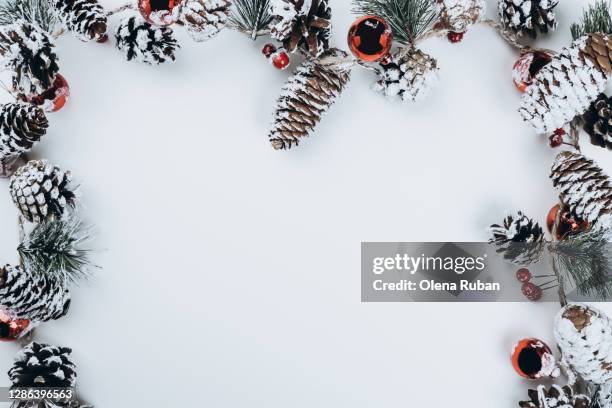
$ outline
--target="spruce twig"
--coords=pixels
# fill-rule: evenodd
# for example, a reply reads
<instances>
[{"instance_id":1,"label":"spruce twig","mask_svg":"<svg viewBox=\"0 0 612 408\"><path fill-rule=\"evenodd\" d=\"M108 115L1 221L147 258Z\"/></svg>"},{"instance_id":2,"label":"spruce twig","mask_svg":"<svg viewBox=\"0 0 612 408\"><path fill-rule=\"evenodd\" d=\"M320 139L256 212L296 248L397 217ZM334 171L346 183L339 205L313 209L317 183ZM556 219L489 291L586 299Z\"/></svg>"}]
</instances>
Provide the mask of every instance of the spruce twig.
<instances>
[{"instance_id":1,"label":"spruce twig","mask_svg":"<svg viewBox=\"0 0 612 408\"><path fill-rule=\"evenodd\" d=\"M570 28L572 36L574 40L586 34L599 32L608 34L612 32L612 19L610 15L610 3L605 0L599 0L588 6L583 12L581 22L572 24Z\"/></svg>"},{"instance_id":2,"label":"spruce twig","mask_svg":"<svg viewBox=\"0 0 612 408\"><path fill-rule=\"evenodd\" d=\"M52 33L58 25L57 19L50 5L49 1L45 0L2 0L0 3L0 25L4 25L11 24L19 20L24 20L37 25L48 33Z\"/></svg>"},{"instance_id":3,"label":"spruce twig","mask_svg":"<svg viewBox=\"0 0 612 408\"><path fill-rule=\"evenodd\" d=\"M271 21L271 17L269 13L269 0L234 0L233 6L229 18L230 26L235 29L248 35L254 40L259 36L265 35L269 32L268 27Z\"/></svg>"}]
</instances>

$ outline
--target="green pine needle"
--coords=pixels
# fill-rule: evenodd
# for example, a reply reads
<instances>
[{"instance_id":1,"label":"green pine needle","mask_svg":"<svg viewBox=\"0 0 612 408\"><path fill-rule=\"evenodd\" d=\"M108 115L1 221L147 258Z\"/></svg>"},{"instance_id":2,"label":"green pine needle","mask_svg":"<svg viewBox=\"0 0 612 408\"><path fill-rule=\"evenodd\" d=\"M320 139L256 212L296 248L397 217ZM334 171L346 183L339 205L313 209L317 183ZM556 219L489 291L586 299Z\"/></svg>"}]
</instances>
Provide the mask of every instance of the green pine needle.
<instances>
[{"instance_id":1,"label":"green pine needle","mask_svg":"<svg viewBox=\"0 0 612 408\"><path fill-rule=\"evenodd\" d=\"M247 34L253 39L255 39L266 32L271 21L271 16L269 13L269 0L234 0L232 10L230 16L230 22L233 27L242 32Z\"/></svg>"},{"instance_id":2,"label":"green pine needle","mask_svg":"<svg viewBox=\"0 0 612 408\"><path fill-rule=\"evenodd\" d=\"M610 15L610 3L606 0L599 0L596 2L588 6L588 8L583 11L583 15L580 22L571 25L571 33L574 40L586 34L600 32L608 34L612 33L612 19Z\"/></svg>"},{"instance_id":3,"label":"green pine needle","mask_svg":"<svg viewBox=\"0 0 612 408\"><path fill-rule=\"evenodd\" d=\"M57 19L52 9L48 0L0 0L0 25L11 24L19 20L24 20L37 25L44 30L51 34L55 30L57 23Z\"/></svg>"},{"instance_id":4,"label":"green pine needle","mask_svg":"<svg viewBox=\"0 0 612 408\"><path fill-rule=\"evenodd\" d=\"M438 16L433 0L353 0L353 12L362 15L375 15L384 19L389 25L394 35L394 40L404 44L411 44L429 29Z\"/></svg>"}]
</instances>

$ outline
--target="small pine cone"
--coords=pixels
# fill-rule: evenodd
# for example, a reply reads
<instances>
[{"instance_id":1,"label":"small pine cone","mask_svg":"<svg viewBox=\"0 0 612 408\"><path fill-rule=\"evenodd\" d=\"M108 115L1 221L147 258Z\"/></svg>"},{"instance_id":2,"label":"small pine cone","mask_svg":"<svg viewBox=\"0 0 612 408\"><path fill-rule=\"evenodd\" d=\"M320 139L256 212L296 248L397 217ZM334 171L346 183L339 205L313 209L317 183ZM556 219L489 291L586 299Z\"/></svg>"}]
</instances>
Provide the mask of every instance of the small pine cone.
<instances>
[{"instance_id":1,"label":"small pine cone","mask_svg":"<svg viewBox=\"0 0 612 408\"><path fill-rule=\"evenodd\" d=\"M76 367L70 357L72 350L66 347L60 347L42 343L33 342L26 346L18 353L15 361L8 374L13 387L30 387L34 388L39 387L74 387L77 379Z\"/></svg>"},{"instance_id":2,"label":"small pine cone","mask_svg":"<svg viewBox=\"0 0 612 408\"><path fill-rule=\"evenodd\" d=\"M289 52L293 52L298 48L306 54L316 58L328 50L331 33L331 10L328 4L328 0L270 0L270 7L269 12L272 17L270 28L272 38L282 42L285 49Z\"/></svg>"},{"instance_id":3,"label":"small pine cone","mask_svg":"<svg viewBox=\"0 0 612 408\"><path fill-rule=\"evenodd\" d=\"M528 391L529 401L519 401L519 407L524 408L589 408L591 400L587 395L575 394L570 386L561 386L554 384L547 390L544 385L539 385L537 389L529 389Z\"/></svg>"},{"instance_id":4,"label":"small pine cone","mask_svg":"<svg viewBox=\"0 0 612 408\"><path fill-rule=\"evenodd\" d=\"M557 24L554 12L554 8L558 5L558 0L499 0L498 4L500 19L504 26L513 32L520 35L525 34L535 39L538 33L546 33L550 30L552 31L556 29Z\"/></svg>"},{"instance_id":5,"label":"small pine cone","mask_svg":"<svg viewBox=\"0 0 612 408\"><path fill-rule=\"evenodd\" d=\"M612 186L608 177L593 161L580 154L567 151L558 154L552 167L550 176L554 186L559 192L561 200L569 209L577 217L588 222L592 230L604 229L612 227Z\"/></svg>"},{"instance_id":6,"label":"small pine cone","mask_svg":"<svg viewBox=\"0 0 612 408\"><path fill-rule=\"evenodd\" d=\"M169 61L174 61L175 57L174 53L179 46L176 41L170 28L164 27L153 26L140 17L128 17L121 22L117 29L116 36L117 48L124 52L128 61L134 60L153 65L157 65Z\"/></svg>"},{"instance_id":7,"label":"small pine cone","mask_svg":"<svg viewBox=\"0 0 612 408\"><path fill-rule=\"evenodd\" d=\"M52 3L59 21L61 21L64 27L71 32L78 38L83 41L100 41L106 37L107 25L107 18L103 8L96 0L53 0Z\"/></svg>"},{"instance_id":8,"label":"small pine cone","mask_svg":"<svg viewBox=\"0 0 612 408\"><path fill-rule=\"evenodd\" d=\"M7 103L0 108L0 161L12 157L19 155L28 151L44 136L48 127L48 122L44 112L41 108L33 105L21 103Z\"/></svg>"},{"instance_id":9,"label":"small pine cone","mask_svg":"<svg viewBox=\"0 0 612 408\"><path fill-rule=\"evenodd\" d=\"M544 241L543 239L544 235L543 231L539 224L519 211L515 214L509 215L503 220L503 225L495 224L491 225L489 229L491 236L489 243L496 247L496 252L500 254L509 262L519 265L526 265L538 262L542 257Z\"/></svg>"},{"instance_id":10,"label":"small pine cone","mask_svg":"<svg viewBox=\"0 0 612 408\"><path fill-rule=\"evenodd\" d=\"M336 49L331 49L318 60L306 60L297 68L295 73L291 76L281 91L273 121L272 128L269 135L269 139L274 149L288 149L299 144L300 140L310 134L323 115L335 101L344 89L350 78L350 70L340 62L336 64L324 65L323 60L328 58L342 60L347 59L347 54L343 51Z\"/></svg>"},{"instance_id":11,"label":"small pine cone","mask_svg":"<svg viewBox=\"0 0 612 408\"><path fill-rule=\"evenodd\" d=\"M450 31L458 33L466 32L469 27L479 21L484 15L486 8L485 0L436 0L436 4L439 15L440 25Z\"/></svg>"},{"instance_id":12,"label":"small pine cone","mask_svg":"<svg viewBox=\"0 0 612 408\"><path fill-rule=\"evenodd\" d=\"M563 357L573 371L585 380L593 384L601 385L612 380L612 323L608 317L600 311L587 305L577 304L570 304L561 309L555 320L554 333L555 339L562 353Z\"/></svg>"},{"instance_id":13,"label":"small pine cone","mask_svg":"<svg viewBox=\"0 0 612 408\"><path fill-rule=\"evenodd\" d=\"M70 170L65 172L45 160L31 160L16 171L11 178L9 187L13 201L20 211L24 218L31 222L40 222L51 217L62 217L67 207L74 207L76 196L74 189L70 187L71 174Z\"/></svg>"},{"instance_id":14,"label":"small pine cone","mask_svg":"<svg viewBox=\"0 0 612 408\"><path fill-rule=\"evenodd\" d=\"M612 72L612 44L607 35L596 33L584 36L574 41L569 48L565 48L537 73L533 81L524 94L519 111L524 119L539 133L551 133L572 121L575 116L583 114L604 90L606 83Z\"/></svg>"},{"instance_id":15,"label":"small pine cone","mask_svg":"<svg viewBox=\"0 0 612 408\"><path fill-rule=\"evenodd\" d=\"M188 33L193 40L199 42L206 41L217 35L227 24L231 6L231 0L187 0L184 4L181 9L180 21L186 25Z\"/></svg>"},{"instance_id":16,"label":"small pine cone","mask_svg":"<svg viewBox=\"0 0 612 408\"><path fill-rule=\"evenodd\" d=\"M54 51L54 45L46 32L34 25L24 21L0 27L0 54L3 58L3 66L9 70L13 86L18 93L28 96L42 93L51 87L59 70L58 59Z\"/></svg>"},{"instance_id":17,"label":"small pine cone","mask_svg":"<svg viewBox=\"0 0 612 408\"><path fill-rule=\"evenodd\" d=\"M598 146L612 149L612 98L607 97L605 94L600 94L596 100L591 105L587 111L582 115L584 130L589 134L592 144Z\"/></svg>"},{"instance_id":18,"label":"small pine cone","mask_svg":"<svg viewBox=\"0 0 612 408\"><path fill-rule=\"evenodd\" d=\"M28 273L21 267L7 265L0 269L0 304L18 317L29 319L33 324L61 318L68 312L70 301L70 293L60 281L44 274L34 275Z\"/></svg>"},{"instance_id":19,"label":"small pine cone","mask_svg":"<svg viewBox=\"0 0 612 408\"><path fill-rule=\"evenodd\" d=\"M383 91L386 96L398 96L404 101L420 102L429 96L439 80L437 62L435 59L416 48L411 48L407 50L401 49L384 62L379 63L379 67L377 71L379 78L378 82L374 84L373 89L379 91Z\"/></svg>"}]
</instances>

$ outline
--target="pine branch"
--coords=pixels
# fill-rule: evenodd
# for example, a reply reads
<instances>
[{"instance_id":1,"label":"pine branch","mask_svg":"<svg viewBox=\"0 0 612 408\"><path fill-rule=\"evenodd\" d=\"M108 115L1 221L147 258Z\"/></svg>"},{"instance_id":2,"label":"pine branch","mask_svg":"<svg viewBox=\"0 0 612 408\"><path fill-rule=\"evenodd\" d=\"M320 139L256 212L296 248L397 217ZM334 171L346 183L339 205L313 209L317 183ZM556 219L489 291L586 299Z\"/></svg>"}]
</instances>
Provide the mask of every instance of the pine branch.
<instances>
[{"instance_id":1,"label":"pine branch","mask_svg":"<svg viewBox=\"0 0 612 408\"><path fill-rule=\"evenodd\" d=\"M608 34L612 32L612 19L610 15L610 3L605 0L598 0L597 2L588 6L583 12L582 20L578 23L571 24L571 33L574 40L586 34L599 32Z\"/></svg>"},{"instance_id":2,"label":"pine branch","mask_svg":"<svg viewBox=\"0 0 612 408\"><path fill-rule=\"evenodd\" d=\"M229 19L230 23L233 28L246 34L255 39L259 36L267 33L271 18L269 11L269 0L234 0L233 7Z\"/></svg>"},{"instance_id":3,"label":"pine branch","mask_svg":"<svg viewBox=\"0 0 612 408\"><path fill-rule=\"evenodd\" d=\"M32 273L49 274L68 282L75 282L89 275L89 269L93 266L89 257L91 251L83 248L83 244L90 240L92 233L91 228L84 226L78 218L70 217L66 219L54 219L40 223L26 236L17 249L25 269Z\"/></svg>"},{"instance_id":4,"label":"pine branch","mask_svg":"<svg viewBox=\"0 0 612 408\"><path fill-rule=\"evenodd\" d=\"M353 12L362 15L375 15L384 19L389 25L394 35L394 39L403 44L412 44L431 27L437 17L437 13L433 1L429 0L353 0Z\"/></svg>"},{"instance_id":5,"label":"pine branch","mask_svg":"<svg viewBox=\"0 0 612 408\"><path fill-rule=\"evenodd\" d=\"M48 0L2 0L0 3L0 25L4 25L13 23L19 20L24 20L37 25L41 28L49 33L53 32L57 25L57 19L52 9Z\"/></svg>"}]
</instances>

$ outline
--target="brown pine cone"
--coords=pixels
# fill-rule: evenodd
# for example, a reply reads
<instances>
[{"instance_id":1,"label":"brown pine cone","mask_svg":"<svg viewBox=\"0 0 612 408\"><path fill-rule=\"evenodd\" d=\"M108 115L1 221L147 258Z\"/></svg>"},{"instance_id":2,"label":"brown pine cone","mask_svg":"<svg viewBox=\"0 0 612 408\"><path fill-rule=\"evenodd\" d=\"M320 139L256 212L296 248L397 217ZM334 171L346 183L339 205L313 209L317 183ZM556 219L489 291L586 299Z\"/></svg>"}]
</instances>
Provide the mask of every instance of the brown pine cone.
<instances>
[{"instance_id":1,"label":"brown pine cone","mask_svg":"<svg viewBox=\"0 0 612 408\"><path fill-rule=\"evenodd\" d=\"M605 94L600 94L596 100L591 105L587 111L583 115L583 129L589 134L592 144L598 146L612 149L612 98L607 97Z\"/></svg>"},{"instance_id":2,"label":"brown pine cone","mask_svg":"<svg viewBox=\"0 0 612 408\"><path fill-rule=\"evenodd\" d=\"M520 401L518 405L522 408L590 408L590 398L584 395L574 394L570 386L561 386L554 384L547 390L544 385L538 386L537 390L531 389L528 390L528 395L530 399L526 401Z\"/></svg>"}]
</instances>

